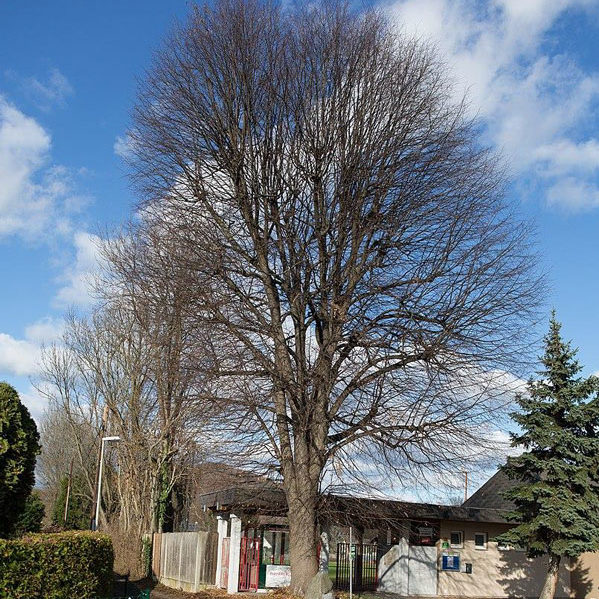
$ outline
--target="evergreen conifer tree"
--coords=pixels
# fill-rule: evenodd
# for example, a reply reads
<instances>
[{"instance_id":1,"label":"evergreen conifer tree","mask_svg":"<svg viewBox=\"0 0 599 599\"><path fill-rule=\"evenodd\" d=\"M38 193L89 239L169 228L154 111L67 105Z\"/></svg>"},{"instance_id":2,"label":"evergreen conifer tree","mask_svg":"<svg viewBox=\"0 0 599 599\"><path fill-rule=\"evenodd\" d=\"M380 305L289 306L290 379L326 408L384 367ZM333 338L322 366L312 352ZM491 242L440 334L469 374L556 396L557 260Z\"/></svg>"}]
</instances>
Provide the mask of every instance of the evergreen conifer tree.
<instances>
[{"instance_id":1,"label":"evergreen conifer tree","mask_svg":"<svg viewBox=\"0 0 599 599\"><path fill-rule=\"evenodd\" d=\"M34 470L37 456L40 450L39 441L39 435L35 423L25 405L22 404L16 390L5 382L0 382L0 537L12 535L21 512L25 509L26 501L33 488L35 480Z\"/></svg>"},{"instance_id":2,"label":"evergreen conifer tree","mask_svg":"<svg viewBox=\"0 0 599 599\"><path fill-rule=\"evenodd\" d=\"M65 506L67 495L68 481L68 477L63 477L60 483L60 488L54 503L52 513L52 524L69 529L84 530L89 528L89 515L91 508L91 502L85 493L85 483L81 476L74 475L72 479L71 490L69 496L69 503L66 523L64 519Z\"/></svg>"},{"instance_id":3,"label":"evergreen conifer tree","mask_svg":"<svg viewBox=\"0 0 599 599\"><path fill-rule=\"evenodd\" d=\"M526 547L529 557L549 555L548 574L539 599L551 599L555 593L560 562L564 557L575 557L586 551L599 550L599 400L597 396L599 381L596 377L583 378L579 376L581 368L575 357L578 351L562 340L560 324L552 312L549 332L544 339L545 347L539 379L528 383L528 393L516 396L521 411L511 415L522 431L512 435L512 446L524 449L521 455L509 458L502 471L517 484L503 495L514 502L516 509L507 517L519 525L498 537L497 541Z\"/></svg>"}]
</instances>

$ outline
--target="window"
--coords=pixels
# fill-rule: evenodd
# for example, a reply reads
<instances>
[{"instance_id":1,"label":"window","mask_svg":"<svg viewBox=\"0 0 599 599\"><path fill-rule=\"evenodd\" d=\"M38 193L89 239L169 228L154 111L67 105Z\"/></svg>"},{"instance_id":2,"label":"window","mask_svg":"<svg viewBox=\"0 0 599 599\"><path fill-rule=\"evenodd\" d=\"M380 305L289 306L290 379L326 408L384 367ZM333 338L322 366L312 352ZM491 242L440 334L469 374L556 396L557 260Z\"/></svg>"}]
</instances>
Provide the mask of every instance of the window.
<instances>
[{"instance_id":1,"label":"window","mask_svg":"<svg viewBox=\"0 0 599 599\"><path fill-rule=\"evenodd\" d=\"M487 533L483 533L477 532L479 533L474 533L474 539L475 549L480 550L486 550L487 548Z\"/></svg>"},{"instance_id":2,"label":"window","mask_svg":"<svg viewBox=\"0 0 599 599\"><path fill-rule=\"evenodd\" d=\"M461 531L452 531L450 534L450 547L453 548L463 548L463 532Z\"/></svg>"},{"instance_id":3,"label":"window","mask_svg":"<svg viewBox=\"0 0 599 599\"><path fill-rule=\"evenodd\" d=\"M261 560L262 564L283 565L289 565L289 535L287 531L279 530L268 530L264 531L261 552Z\"/></svg>"}]
</instances>

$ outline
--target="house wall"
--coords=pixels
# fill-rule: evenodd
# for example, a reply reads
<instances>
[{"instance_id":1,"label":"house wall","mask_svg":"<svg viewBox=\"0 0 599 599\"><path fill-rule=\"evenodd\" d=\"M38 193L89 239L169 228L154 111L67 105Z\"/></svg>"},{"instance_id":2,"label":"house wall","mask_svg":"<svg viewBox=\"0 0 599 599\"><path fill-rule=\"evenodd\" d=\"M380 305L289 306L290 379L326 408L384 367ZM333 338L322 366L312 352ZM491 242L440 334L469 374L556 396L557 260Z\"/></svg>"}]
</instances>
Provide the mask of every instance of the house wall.
<instances>
[{"instance_id":1,"label":"house wall","mask_svg":"<svg viewBox=\"0 0 599 599\"><path fill-rule=\"evenodd\" d=\"M547 570L547 560L543 558L528 559L523 551L512 550L499 550L496 542L488 540L487 550L476 549L474 543L474 533L486 533L489 539L509 529L510 525L500 524L442 521L441 526L441 545L444 540L449 540L451 531L462 531L464 535L463 549L448 549L449 553L460 554L461 572L444 571L440 568L443 550L439 550L439 565L438 592L440 596L482 597L538 597L544 583ZM556 597L570 597L570 574L569 561L565 560L561 565ZM465 563L472 563L472 574L463 572Z\"/></svg>"},{"instance_id":2,"label":"house wall","mask_svg":"<svg viewBox=\"0 0 599 599\"><path fill-rule=\"evenodd\" d=\"M578 559L574 561L571 572L571 597L574 599L599 599L599 553L584 553Z\"/></svg>"}]
</instances>

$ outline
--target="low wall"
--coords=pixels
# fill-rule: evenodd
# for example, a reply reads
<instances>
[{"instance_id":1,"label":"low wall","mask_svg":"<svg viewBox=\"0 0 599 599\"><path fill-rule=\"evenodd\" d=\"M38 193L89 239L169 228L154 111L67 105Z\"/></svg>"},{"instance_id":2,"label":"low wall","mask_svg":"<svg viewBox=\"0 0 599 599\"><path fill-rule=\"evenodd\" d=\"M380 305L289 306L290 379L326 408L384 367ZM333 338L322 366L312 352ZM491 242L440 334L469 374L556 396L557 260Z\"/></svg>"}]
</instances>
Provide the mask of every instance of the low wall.
<instances>
[{"instance_id":1,"label":"low wall","mask_svg":"<svg viewBox=\"0 0 599 599\"><path fill-rule=\"evenodd\" d=\"M160 583L171 588L182 590L188 592L196 592L206 586L216 584L216 572L218 537L217 533L199 531L201 532L172 533L154 534L154 545L152 571Z\"/></svg>"}]
</instances>

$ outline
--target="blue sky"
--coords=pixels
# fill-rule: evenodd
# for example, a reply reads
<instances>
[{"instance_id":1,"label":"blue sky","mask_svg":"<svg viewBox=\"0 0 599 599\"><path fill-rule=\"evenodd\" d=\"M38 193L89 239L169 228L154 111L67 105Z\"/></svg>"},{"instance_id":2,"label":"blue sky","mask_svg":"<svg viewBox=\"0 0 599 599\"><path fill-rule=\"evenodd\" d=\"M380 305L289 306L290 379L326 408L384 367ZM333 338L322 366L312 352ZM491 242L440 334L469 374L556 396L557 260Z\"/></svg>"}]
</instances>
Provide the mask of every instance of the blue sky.
<instances>
[{"instance_id":1,"label":"blue sky","mask_svg":"<svg viewBox=\"0 0 599 599\"><path fill-rule=\"evenodd\" d=\"M14 383L37 418L44 406L29 382L36 376L40 345L59 336L62 314L71 304L84 311L91 304L85 282L96 264L95 233L118 226L130 214L134 201L120 160L137 82L175 19L185 17L190 5L183 0L110 0L88 2L3 0L0 4L0 268L4 285L0 300L0 378ZM485 141L502 152L511 173L510 199L537 225L539 250L551 284L546 308L556 307L567 337L580 347L580 358L590 372L599 371L598 259L599 255L599 52L599 3L581 0L401 0L381 4L405 31L436 42L456 82L456 97L468 89L471 111L483 121Z\"/></svg>"}]
</instances>

